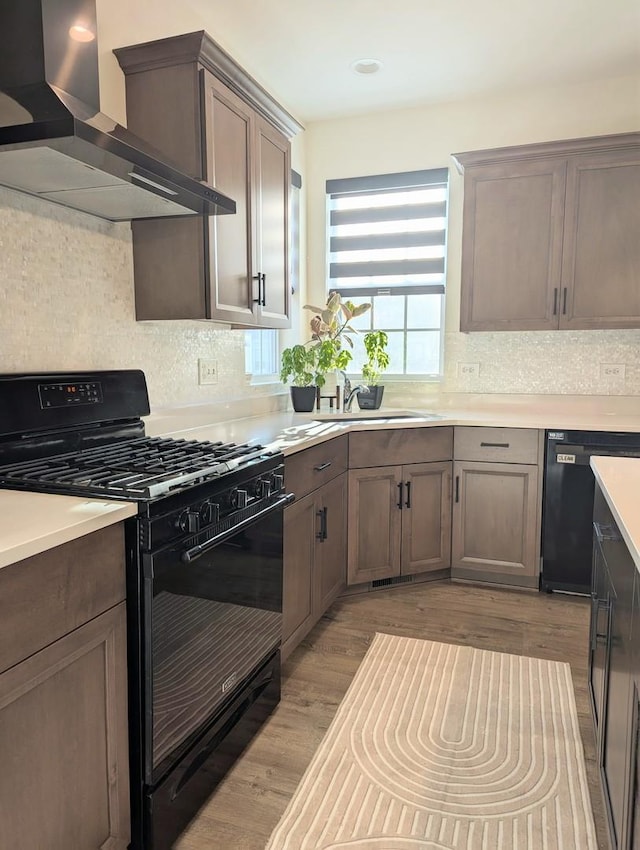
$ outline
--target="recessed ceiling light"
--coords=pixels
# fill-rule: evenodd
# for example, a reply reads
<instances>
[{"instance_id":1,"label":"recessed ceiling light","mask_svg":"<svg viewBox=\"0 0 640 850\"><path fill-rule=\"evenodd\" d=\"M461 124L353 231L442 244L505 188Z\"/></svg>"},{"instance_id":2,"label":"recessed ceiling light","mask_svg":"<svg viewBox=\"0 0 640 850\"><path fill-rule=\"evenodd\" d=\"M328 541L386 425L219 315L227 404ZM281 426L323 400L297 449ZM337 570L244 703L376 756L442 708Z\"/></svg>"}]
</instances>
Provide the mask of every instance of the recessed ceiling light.
<instances>
[{"instance_id":1,"label":"recessed ceiling light","mask_svg":"<svg viewBox=\"0 0 640 850\"><path fill-rule=\"evenodd\" d=\"M74 41L85 43L93 41L95 38L94 32L87 26L83 23L78 22L70 27L69 31L69 35Z\"/></svg>"},{"instance_id":2,"label":"recessed ceiling light","mask_svg":"<svg viewBox=\"0 0 640 850\"><path fill-rule=\"evenodd\" d=\"M381 69L383 64L380 60L372 58L360 58L351 63L350 67L354 73L365 75L377 73Z\"/></svg>"}]
</instances>

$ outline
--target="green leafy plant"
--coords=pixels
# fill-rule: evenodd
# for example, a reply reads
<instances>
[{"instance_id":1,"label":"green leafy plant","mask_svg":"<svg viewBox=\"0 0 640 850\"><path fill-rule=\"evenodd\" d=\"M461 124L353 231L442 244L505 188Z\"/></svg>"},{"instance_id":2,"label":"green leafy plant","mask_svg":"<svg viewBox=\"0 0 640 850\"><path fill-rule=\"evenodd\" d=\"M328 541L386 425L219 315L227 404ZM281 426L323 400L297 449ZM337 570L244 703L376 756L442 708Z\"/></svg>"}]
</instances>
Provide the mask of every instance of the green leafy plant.
<instances>
[{"instance_id":1,"label":"green leafy plant","mask_svg":"<svg viewBox=\"0 0 640 850\"><path fill-rule=\"evenodd\" d=\"M318 353L316 349L299 344L286 349L282 353L280 378L283 383L289 382L294 386L303 387L317 385L318 375Z\"/></svg>"},{"instance_id":2,"label":"green leafy plant","mask_svg":"<svg viewBox=\"0 0 640 850\"><path fill-rule=\"evenodd\" d=\"M388 335L383 331L370 331L365 335L363 340L368 359L362 369L362 374L364 382L369 386L374 386L378 384L382 373L389 367L389 356L386 350L388 343Z\"/></svg>"}]
</instances>

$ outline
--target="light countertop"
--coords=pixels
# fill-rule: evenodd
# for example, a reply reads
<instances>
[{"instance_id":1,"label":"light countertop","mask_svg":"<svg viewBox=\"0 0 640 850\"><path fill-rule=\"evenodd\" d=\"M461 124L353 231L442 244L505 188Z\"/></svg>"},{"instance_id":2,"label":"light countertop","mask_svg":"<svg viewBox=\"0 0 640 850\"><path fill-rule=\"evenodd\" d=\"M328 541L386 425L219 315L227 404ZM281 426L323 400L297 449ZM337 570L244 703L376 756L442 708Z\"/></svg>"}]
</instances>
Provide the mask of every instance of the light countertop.
<instances>
[{"instance_id":1,"label":"light countertop","mask_svg":"<svg viewBox=\"0 0 640 850\"><path fill-rule=\"evenodd\" d=\"M106 501L68 496L0 490L0 568L4 567L135 515L138 507L130 502Z\"/></svg>"},{"instance_id":2,"label":"light countertop","mask_svg":"<svg viewBox=\"0 0 640 850\"><path fill-rule=\"evenodd\" d=\"M590 463L596 479L599 484L637 568L640 569L640 459L621 457L592 457Z\"/></svg>"},{"instance_id":3,"label":"light countertop","mask_svg":"<svg viewBox=\"0 0 640 850\"><path fill-rule=\"evenodd\" d=\"M326 413L319 414L283 412L206 424L202 422L202 413L196 410L190 415L187 409L181 417L170 421L171 430L167 430L168 421L164 418L147 420L146 430L149 435L169 435L187 439L260 443L268 447L282 450L286 456L349 431L462 425L485 427L506 427L563 430L618 431L640 433L640 399L637 413L619 413L542 409L534 405L525 409L436 409L429 411L411 410L412 418L386 418L384 408L372 419L370 411L360 420L331 421Z\"/></svg>"}]
</instances>

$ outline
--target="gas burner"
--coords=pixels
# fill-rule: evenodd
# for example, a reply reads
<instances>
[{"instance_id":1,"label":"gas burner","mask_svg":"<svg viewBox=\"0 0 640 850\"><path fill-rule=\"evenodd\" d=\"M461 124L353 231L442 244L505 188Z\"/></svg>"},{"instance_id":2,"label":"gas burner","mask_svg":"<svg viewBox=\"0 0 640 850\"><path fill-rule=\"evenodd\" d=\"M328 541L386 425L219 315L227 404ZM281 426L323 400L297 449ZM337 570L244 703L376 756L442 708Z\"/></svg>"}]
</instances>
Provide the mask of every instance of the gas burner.
<instances>
[{"instance_id":1,"label":"gas burner","mask_svg":"<svg viewBox=\"0 0 640 850\"><path fill-rule=\"evenodd\" d=\"M179 439L142 437L138 439L104 445L93 448L0 466L0 486L22 489L139 500L150 500L167 494L187 485L193 485L222 476L239 468L274 455L261 445L240 444Z\"/></svg>"}]
</instances>

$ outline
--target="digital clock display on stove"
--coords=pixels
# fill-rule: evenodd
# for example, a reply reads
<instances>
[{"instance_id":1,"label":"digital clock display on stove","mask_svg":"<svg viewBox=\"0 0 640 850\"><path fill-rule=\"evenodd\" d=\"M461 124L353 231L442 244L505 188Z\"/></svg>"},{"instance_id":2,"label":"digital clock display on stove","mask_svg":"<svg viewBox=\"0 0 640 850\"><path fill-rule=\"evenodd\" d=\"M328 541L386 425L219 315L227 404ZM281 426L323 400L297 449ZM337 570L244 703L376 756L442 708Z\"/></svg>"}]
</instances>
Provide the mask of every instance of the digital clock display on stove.
<instances>
[{"instance_id":1,"label":"digital clock display on stove","mask_svg":"<svg viewBox=\"0 0 640 850\"><path fill-rule=\"evenodd\" d=\"M103 404L103 399L102 387L100 382L80 382L78 383L51 383L38 385L38 389L41 409L47 409L84 405Z\"/></svg>"}]
</instances>

